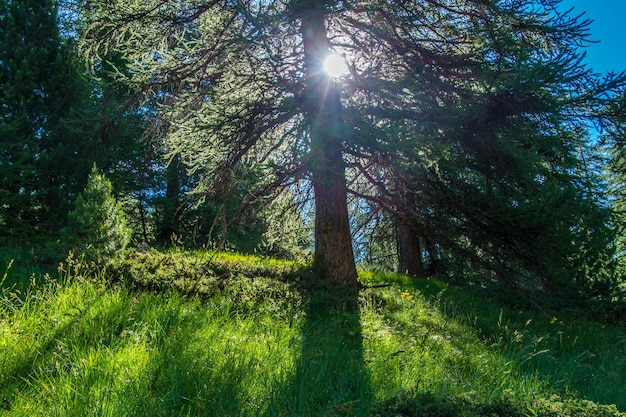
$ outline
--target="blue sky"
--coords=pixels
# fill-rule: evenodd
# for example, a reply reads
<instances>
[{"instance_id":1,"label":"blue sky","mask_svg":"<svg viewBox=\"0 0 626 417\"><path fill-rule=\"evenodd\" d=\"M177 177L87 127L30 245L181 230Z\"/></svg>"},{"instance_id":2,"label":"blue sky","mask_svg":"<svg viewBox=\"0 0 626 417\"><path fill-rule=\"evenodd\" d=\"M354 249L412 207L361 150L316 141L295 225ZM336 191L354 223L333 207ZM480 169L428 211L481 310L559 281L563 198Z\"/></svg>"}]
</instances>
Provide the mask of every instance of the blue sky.
<instances>
[{"instance_id":1,"label":"blue sky","mask_svg":"<svg viewBox=\"0 0 626 417\"><path fill-rule=\"evenodd\" d=\"M612 70L616 72L626 70L626 0L562 0L560 9L566 10L574 6L574 16L586 11L585 17L594 21L590 27L591 35L590 39L601 42L591 45L587 49L586 63L596 72L605 73Z\"/></svg>"}]
</instances>

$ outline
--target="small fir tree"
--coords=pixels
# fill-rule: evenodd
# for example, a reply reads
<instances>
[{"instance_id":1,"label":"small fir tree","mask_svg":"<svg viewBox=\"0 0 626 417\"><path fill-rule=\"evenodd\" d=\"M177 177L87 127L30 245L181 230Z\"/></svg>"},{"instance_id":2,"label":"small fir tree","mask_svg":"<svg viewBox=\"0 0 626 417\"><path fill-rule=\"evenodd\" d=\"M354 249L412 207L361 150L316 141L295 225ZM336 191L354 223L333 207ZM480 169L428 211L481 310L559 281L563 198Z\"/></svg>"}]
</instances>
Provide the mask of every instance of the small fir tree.
<instances>
[{"instance_id":1,"label":"small fir tree","mask_svg":"<svg viewBox=\"0 0 626 417\"><path fill-rule=\"evenodd\" d=\"M80 253L84 253L87 259L99 262L112 257L118 252L124 249L130 240L132 232L128 225L120 203L115 198L112 193L112 184L105 176L99 173L97 168L94 164L85 189L77 198L74 210L68 214L68 224L64 231L63 236L72 249Z\"/></svg>"}]
</instances>

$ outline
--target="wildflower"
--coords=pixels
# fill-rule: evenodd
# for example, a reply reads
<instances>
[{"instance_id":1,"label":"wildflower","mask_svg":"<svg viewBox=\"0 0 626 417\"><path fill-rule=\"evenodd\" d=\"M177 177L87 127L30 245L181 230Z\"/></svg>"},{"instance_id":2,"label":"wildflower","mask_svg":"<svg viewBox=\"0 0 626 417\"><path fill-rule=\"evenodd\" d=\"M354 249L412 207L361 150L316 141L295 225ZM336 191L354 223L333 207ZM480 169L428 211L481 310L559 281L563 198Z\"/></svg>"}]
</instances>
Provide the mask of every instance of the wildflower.
<instances>
[{"instance_id":1,"label":"wildflower","mask_svg":"<svg viewBox=\"0 0 626 417\"><path fill-rule=\"evenodd\" d=\"M406 299L408 301L413 301L414 296L411 293L407 292L403 292L400 294L401 298Z\"/></svg>"}]
</instances>

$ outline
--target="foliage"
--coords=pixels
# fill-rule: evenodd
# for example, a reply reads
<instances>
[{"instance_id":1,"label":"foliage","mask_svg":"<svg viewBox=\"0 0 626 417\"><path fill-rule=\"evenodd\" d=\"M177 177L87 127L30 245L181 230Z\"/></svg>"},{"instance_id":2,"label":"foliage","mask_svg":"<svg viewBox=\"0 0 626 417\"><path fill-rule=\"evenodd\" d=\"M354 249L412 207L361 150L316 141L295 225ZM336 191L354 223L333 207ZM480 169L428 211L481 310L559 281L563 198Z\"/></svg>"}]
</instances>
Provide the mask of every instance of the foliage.
<instances>
[{"instance_id":1,"label":"foliage","mask_svg":"<svg viewBox=\"0 0 626 417\"><path fill-rule=\"evenodd\" d=\"M186 247L191 248L202 247L223 250L229 250L248 253L253 253L261 248L264 233L270 228L267 219L267 212L264 208L264 202L258 200L250 201L249 197L263 181L263 172L251 168L249 169L238 169L233 175L228 186L219 191L212 191L194 192L182 197L174 209L178 229L173 233L176 239ZM182 189L194 189L201 180L196 174L187 177L187 185Z\"/></svg>"},{"instance_id":2,"label":"foliage","mask_svg":"<svg viewBox=\"0 0 626 417\"><path fill-rule=\"evenodd\" d=\"M626 188L624 188L626 171L626 87L615 93L615 99L604 106L599 113L602 136L602 144L609 157L606 163L609 169L605 171L607 175L609 200L613 211L613 226L616 231L616 268L615 273L621 281L621 290L618 296L624 299L626 285L622 277L626 276Z\"/></svg>"},{"instance_id":3,"label":"foliage","mask_svg":"<svg viewBox=\"0 0 626 417\"><path fill-rule=\"evenodd\" d=\"M162 105L158 116L167 132L167 145L170 155L179 155L189 171L200 179L195 188L200 200L218 198L221 211L228 199L242 191L241 182L245 183L250 174L257 179L240 203L245 209L253 201L266 202L276 195L276 188L285 186L306 172L337 176L337 181L313 181L317 198L325 193L338 204L319 204L316 213L318 219L328 210L327 218L315 226L318 236L336 234L336 239L324 239L333 249L320 249L322 244L319 238L316 247L325 262L344 265L348 273L333 272L336 268L326 268L338 280L356 281L356 269L350 255L345 188L339 136L328 132L329 127L316 116L326 109L320 104L327 97L322 86L330 81L314 68L321 68L321 62L308 58L328 52L329 46L323 22L326 11L324 5L304 2L306 9L318 17L303 20L286 11L284 4L272 3L259 7L242 4L234 5L218 2L201 5L192 2L187 5L133 3L130 8L123 2L103 4L92 0L84 11L88 22L83 44L91 63L96 66L106 61L108 51L120 52L128 65L115 73L120 81L142 88L146 99L153 99ZM269 57L286 58L282 47L298 48L297 57L284 68L277 68ZM296 20L317 25L311 32L293 24ZM307 148L316 143L320 152L308 152ZM300 41L311 46L306 52L298 45ZM303 165L302 156L308 153L311 159ZM286 33L272 34L272 26ZM296 14L300 5L294 2L293 10ZM307 38L309 33L321 42ZM285 26L279 21L288 18ZM132 47L122 47L127 41ZM338 112L332 112L334 121Z\"/></svg>"},{"instance_id":4,"label":"foliage","mask_svg":"<svg viewBox=\"0 0 626 417\"><path fill-rule=\"evenodd\" d=\"M0 288L8 289L20 293L26 293L32 285L37 285L39 280L46 274L52 273L56 273L56 265L51 268L47 265L43 264L38 254L31 249L27 249L12 247L3 247L0 247Z\"/></svg>"},{"instance_id":5,"label":"foliage","mask_svg":"<svg viewBox=\"0 0 626 417\"><path fill-rule=\"evenodd\" d=\"M313 227L311 223L314 215L310 212L311 206L306 204L308 200L307 191L294 186L286 189L277 196L261 213L266 226L263 235L263 240L260 250L268 256L310 262L313 247L312 232Z\"/></svg>"},{"instance_id":6,"label":"foliage","mask_svg":"<svg viewBox=\"0 0 626 417\"><path fill-rule=\"evenodd\" d=\"M465 22L470 5L459 4L440 13L456 27L445 44L414 39L411 30L419 31L429 17L422 15L426 2L400 10L384 10L390 15L375 19L379 33L360 25L362 32L351 35L367 45L366 34L374 35L401 25L408 33L388 45L372 44L372 55L392 55L384 49L420 51L425 55L387 70L400 72L405 76L394 80L384 73L384 63L379 73L372 69L372 84L384 79L385 89L404 88L407 96L395 102L373 105L365 101L351 117L358 130L350 140L349 160L354 168L355 183L360 175L368 176L370 185L354 191L380 209L391 211L397 230L406 227L420 239L422 249L413 250L413 258L425 259L426 269L464 280L477 271L482 282L499 281L527 290L582 292L608 296L616 284L611 272L614 235L597 164L592 163L598 154L587 127L624 81L624 73L600 79L581 63L580 43L586 43L588 22L553 10L554 3L492 2L474 11L474 22ZM348 103L361 87L347 81ZM520 26L504 23L514 19ZM481 39L470 43L466 39Z\"/></svg>"},{"instance_id":7,"label":"foliage","mask_svg":"<svg viewBox=\"0 0 626 417\"><path fill-rule=\"evenodd\" d=\"M148 163L146 153L149 142L139 142L144 127L143 116L127 102L134 93L106 78L102 69L98 80L86 78L84 63L77 55L76 36L82 26L75 8L79 3L52 0L18 1L3 2L0 8L0 93L0 189L4 201L0 209L0 237L13 244L26 246L44 246L48 240L58 240L60 230L66 225L67 215L76 197L82 188L94 162L108 171L119 192L140 194L153 186L150 169L141 169L155 166L154 159Z\"/></svg>"},{"instance_id":8,"label":"foliage","mask_svg":"<svg viewBox=\"0 0 626 417\"><path fill-rule=\"evenodd\" d=\"M60 82L74 83L72 79L62 79L70 70L57 26L55 2L46 0L33 2L18 1L4 2L0 6L0 19L3 23L0 28L0 190L4 198L0 210L1 234L19 243L34 237L44 226L45 218L56 219L56 203L62 207L64 202L47 201L48 193L53 192L48 186L52 178L41 173L41 165L46 163L50 153L54 153L56 141L53 131L55 123L68 109L57 101L54 92L61 88Z\"/></svg>"},{"instance_id":9,"label":"foliage","mask_svg":"<svg viewBox=\"0 0 626 417\"><path fill-rule=\"evenodd\" d=\"M119 254L129 242L132 232L127 225L126 219L120 203L116 200L112 193L112 184L94 165L88 179L86 188L78 197L74 208L68 215L68 224L62 234L66 244L75 252L86 256L88 260L102 262Z\"/></svg>"},{"instance_id":10,"label":"foliage","mask_svg":"<svg viewBox=\"0 0 626 417\"><path fill-rule=\"evenodd\" d=\"M589 21L558 11L557 2L437 2L357 4L333 1L319 3L303 1L252 3L209 2L162 2L132 3L94 0L88 3L83 49L93 65L101 65L112 50L122 55L126 65L113 73L120 82L143 88L147 97L160 103L158 118L164 121L167 147L199 178L193 187L202 199L241 196L242 208L258 199L264 204L278 194L274 190L307 180L315 187L316 219L332 208L346 209L343 167L347 167L349 192L371 204L374 221L385 216L418 236L413 252L430 270L463 276L470 269L479 271L484 281L501 280L515 287L605 294L615 283L610 273L614 237L594 169L586 167L586 156L597 154L589 146L588 125L626 79L625 74L600 78L582 65L580 47L587 42ZM330 81L314 71L329 50L345 54L350 71L345 77ZM321 255L328 235L346 220L336 212L336 220L315 221L316 260L340 258L338 235L333 256ZM386 253L390 243L388 228L377 245ZM367 226L361 230L386 230Z\"/></svg>"}]
</instances>

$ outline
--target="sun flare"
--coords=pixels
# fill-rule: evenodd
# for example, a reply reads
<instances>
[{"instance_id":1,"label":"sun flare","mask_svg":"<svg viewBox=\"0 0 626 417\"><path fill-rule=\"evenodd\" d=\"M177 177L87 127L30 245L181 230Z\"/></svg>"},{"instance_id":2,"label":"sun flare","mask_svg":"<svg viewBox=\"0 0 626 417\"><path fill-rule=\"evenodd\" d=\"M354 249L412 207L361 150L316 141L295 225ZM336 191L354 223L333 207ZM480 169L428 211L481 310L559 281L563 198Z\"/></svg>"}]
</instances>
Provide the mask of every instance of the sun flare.
<instances>
[{"instance_id":1,"label":"sun flare","mask_svg":"<svg viewBox=\"0 0 626 417\"><path fill-rule=\"evenodd\" d=\"M348 67L344 57L338 54L329 54L325 60L324 65L324 69L327 74L332 77L336 78L341 76L348 72Z\"/></svg>"}]
</instances>

